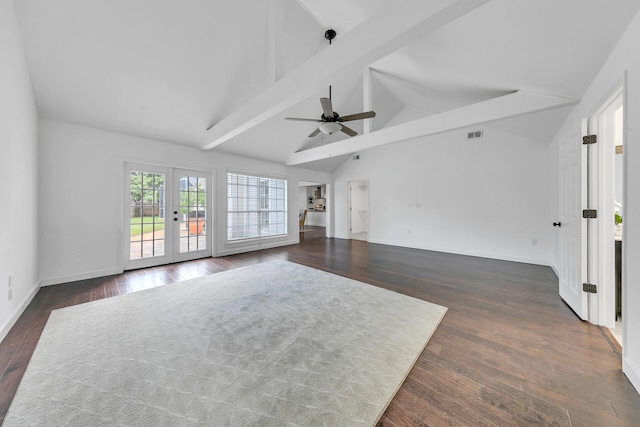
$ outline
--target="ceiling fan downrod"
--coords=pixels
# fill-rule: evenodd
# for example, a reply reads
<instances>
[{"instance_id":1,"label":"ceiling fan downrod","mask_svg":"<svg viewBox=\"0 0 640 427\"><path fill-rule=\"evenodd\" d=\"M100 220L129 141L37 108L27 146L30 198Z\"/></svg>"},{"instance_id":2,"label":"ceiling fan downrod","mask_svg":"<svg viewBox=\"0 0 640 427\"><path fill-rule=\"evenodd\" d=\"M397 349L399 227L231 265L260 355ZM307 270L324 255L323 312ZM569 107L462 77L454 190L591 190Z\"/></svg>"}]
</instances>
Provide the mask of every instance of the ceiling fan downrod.
<instances>
[{"instance_id":1,"label":"ceiling fan downrod","mask_svg":"<svg viewBox=\"0 0 640 427\"><path fill-rule=\"evenodd\" d=\"M337 35L336 31L332 29L327 29L329 30L326 30L324 35L325 39L329 40L329 44L331 45L332 41L336 36ZM329 89L329 97L330 101L332 99L331 92L332 89L330 84Z\"/></svg>"}]
</instances>

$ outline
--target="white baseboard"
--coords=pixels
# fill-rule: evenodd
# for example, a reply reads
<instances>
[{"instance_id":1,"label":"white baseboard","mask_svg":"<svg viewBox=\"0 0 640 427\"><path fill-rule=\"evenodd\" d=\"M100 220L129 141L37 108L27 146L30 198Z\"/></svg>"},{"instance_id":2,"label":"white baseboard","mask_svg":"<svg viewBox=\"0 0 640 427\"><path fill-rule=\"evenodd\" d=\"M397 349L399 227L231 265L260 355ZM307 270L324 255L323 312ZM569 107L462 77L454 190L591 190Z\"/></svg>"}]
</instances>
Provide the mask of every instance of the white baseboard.
<instances>
[{"instance_id":1,"label":"white baseboard","mask_svg":"<svg viewBox=\"0 0 640 427\"><path fill-rule=\"evenodd\" d=\"M548 260L543 260L535 258L514 256L476 251L456 250L445 248L435 247L431 247L423 245L415 245L409 246L403 243L402 244L395 242L376 239L367 240L371 243L410 248L438 252L485 258L501 260L546 266L550 264Z\"/></svg>"},{"instance_id":2,"label":"white baseboard","mask_svg":"<svg viewBox=\"0 0 640 427\"><path fill-rule=\"evenodd\" d=\"M117 268L111 268L109 269L99 270L93 271L60 276L52 277L40 280L40 286L47 286L78 281L113 275L120 273Z\"/></svg>"},{"instance_id":3,"label":"white baseboard","mask_svg":"<svg viewBox=\"0 0 640 427\"><path fill-rule=\"evenodd\" d=\"M291 239L271 242L269 241L256 241L245 244L247 242L238 242L238 244L231 244L224 249L217 251L215 257L225 256L267 249L284 246L294 245L299 243L299 236L296 236L296 239Z\"/></svg>"},{"instance_id":4,"label":"white baseboard","mask_svg":"<svg viewBox=\"0 0 640 427\"><path fill-rule=\"evenodd\" d=\"M27 295L11 318L7 322L0 331L0 343L4 339L31 302L39 290L41 286L40 282L36 283L31 292Z\"/></svg>"},{"instance_id":5,"label":"white baseboard","mask_svg":"<svg viewBox=\"0 0 640 427\"><path fill-rule=\"evenodd\" d=\"M623 357L623 372L627 377L635 388L637 392L640 392L640 370L637 365L627 357Z\"/></svg>"}]
</instances>

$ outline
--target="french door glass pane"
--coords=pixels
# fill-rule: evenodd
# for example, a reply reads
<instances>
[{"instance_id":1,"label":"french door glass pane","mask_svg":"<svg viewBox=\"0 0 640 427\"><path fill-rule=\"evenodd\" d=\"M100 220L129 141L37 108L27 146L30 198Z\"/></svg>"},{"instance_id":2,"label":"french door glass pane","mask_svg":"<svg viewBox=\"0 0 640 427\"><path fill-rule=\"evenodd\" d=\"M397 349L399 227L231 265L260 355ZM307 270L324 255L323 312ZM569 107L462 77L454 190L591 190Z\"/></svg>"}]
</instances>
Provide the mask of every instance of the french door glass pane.
<instances>
[{"instance_id":1,"label":"french door glass pane","mask_svg":"<svg viewBox=\"0 0 640 427\"><path fill-rule=\"evenodd\" d=\"M206 250L206 207L207 203L206 196L207 187L206 178L190 176L180 176L180 188L179 192L180 198L179 219L180 227L179 238L180 242L179 247L179 252L182 253Z\"/></svg>"},{"instance_id":2,"label":"french door glass pane","mask_svg":"<svg viewBox=\"0 0 640 427\"><path fill-rule=\"evenodd\" d=\"M130 256L131 260L165 255L164 233L165 227L165 207L164 202L166 177L164 174L139 171L130 171L130 206L129 210L130 232Z\"/></svg>"}]
</instances>

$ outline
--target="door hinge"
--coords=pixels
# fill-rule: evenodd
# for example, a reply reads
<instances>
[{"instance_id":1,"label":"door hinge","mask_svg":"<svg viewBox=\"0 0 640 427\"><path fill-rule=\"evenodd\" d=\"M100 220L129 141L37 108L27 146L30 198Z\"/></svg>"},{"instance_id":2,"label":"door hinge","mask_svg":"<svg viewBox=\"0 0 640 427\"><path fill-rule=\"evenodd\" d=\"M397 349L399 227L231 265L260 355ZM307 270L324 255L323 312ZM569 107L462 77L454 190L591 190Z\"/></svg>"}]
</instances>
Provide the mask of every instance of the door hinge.
<instances>
[{"instance_id":1,"label":"door hinge","mask_svg":"<svg viewBox=\"0 0 640 427\"><path fill-rule=\"evenodd\" d=\"M583 292L592 293L597 293L597 285L595 284L583 283Z\"/></svg>"},{"instance_id":2,"label":"door hinge","mask_svg":"<svg viewBox=\"0 0 640 427\"><path fill-rule=\"evenodd\" d=\"M583 145L593 144L597 143L597 135L587 135L583 137Z\"/></svg>"},{"instance_id":3,"label":"door hinge","mask_svg":"<svg viewBox=\"0 0 640 427\"><path fill-rule=\"evenodd\" d=\"M593 209L584 209L582 213L583 218L588 219L593 219L597 218L597 210Z\"/></svg>"}]
</instances>

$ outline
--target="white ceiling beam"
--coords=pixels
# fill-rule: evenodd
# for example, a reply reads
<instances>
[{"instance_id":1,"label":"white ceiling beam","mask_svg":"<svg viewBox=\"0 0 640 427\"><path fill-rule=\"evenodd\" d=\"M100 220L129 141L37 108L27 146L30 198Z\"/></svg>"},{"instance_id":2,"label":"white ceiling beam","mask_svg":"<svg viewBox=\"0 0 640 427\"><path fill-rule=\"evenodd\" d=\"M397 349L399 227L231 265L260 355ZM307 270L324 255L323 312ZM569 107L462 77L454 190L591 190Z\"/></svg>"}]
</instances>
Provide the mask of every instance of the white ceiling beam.
<instances>
[{"instance_id":1,"label":"white ceiling beam","mask_svg":"<svg viewBox=\"0 0 640 427\"><path fill-rule=\"evenodd\" d=\"M302 151L292 154L287 161L286 165L298 165L331 157L358 152L388 144L436 134L475 125L578 103L578 100L523 91L513 93L453 110L426 117L366 134L342 140L315 148Z\"/></svg>"},{"instance_id":2,"label":"white ceiling beam","mask_svg":"<svg viewBox=\"0 0 640 427\"><path fill-rule=\"evenodd\" d=\"M373 91L372 72L371 68L367 66L363 72L363 111L373 111ZM369 134L372 130L373 119L368 120L364 120L363 125L363 134Z\"/></svg>"},{"instance_id":3,"label":"white ceiling beam","mask_svg":"<svg viewBox=\"0 0 640 427\"><path fill-rule=\"evenodd\" d=\"M348 33L335 39L332 44L302 64L205 132L202 149L211 149L271 118L315 94L323 88L344 76L362 72L364 67L410 43L418 37L434 31L492 0L406 0L401 7L377 15L363 23Z\"/></svg>"}]
</instances>

